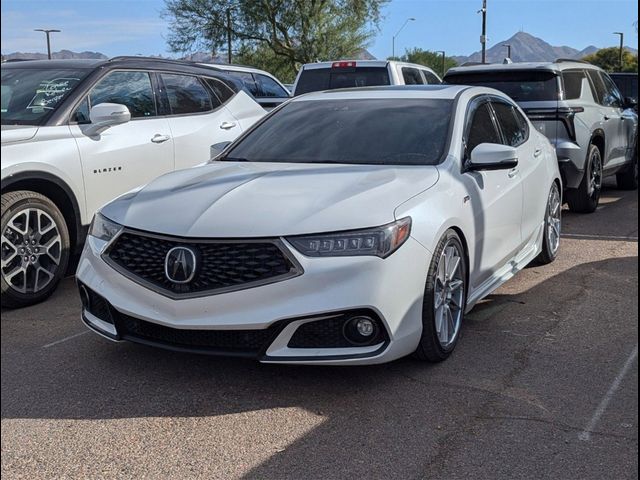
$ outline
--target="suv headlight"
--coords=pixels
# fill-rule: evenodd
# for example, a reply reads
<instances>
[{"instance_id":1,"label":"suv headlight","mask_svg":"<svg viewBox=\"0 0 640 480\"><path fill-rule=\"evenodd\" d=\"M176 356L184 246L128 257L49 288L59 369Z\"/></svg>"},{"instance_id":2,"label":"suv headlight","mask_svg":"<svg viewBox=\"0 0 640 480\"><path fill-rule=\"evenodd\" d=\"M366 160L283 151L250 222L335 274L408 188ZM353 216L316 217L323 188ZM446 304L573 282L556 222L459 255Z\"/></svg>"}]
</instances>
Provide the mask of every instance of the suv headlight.
<instances>
[{"instance_id":1,"label":"suv headlight","mask_svg":"<svg viewBox=\"0 0 640 480\"><path fill-rule=\"evenodd\" d=\"M286 240L292 244L299 252L306 256L313 257L358 256L377 256L381 258L386 258L399 248L409 237L411 228L411 217L406 217L395 222L382 226L368 229L322 234L307 235L287 237Z\"/></svg>"},{"instance_id":2,"label":"suv headlight","mask_svg":"<svg viewBox=\"0 0 640 480\"><path fill-rule=\"evenodd\" d=\"M123 228L122 226L108 219L99 213L96 213L89 229L89 235L107 242L111 241Z\"/></svg>"}]
</instances>

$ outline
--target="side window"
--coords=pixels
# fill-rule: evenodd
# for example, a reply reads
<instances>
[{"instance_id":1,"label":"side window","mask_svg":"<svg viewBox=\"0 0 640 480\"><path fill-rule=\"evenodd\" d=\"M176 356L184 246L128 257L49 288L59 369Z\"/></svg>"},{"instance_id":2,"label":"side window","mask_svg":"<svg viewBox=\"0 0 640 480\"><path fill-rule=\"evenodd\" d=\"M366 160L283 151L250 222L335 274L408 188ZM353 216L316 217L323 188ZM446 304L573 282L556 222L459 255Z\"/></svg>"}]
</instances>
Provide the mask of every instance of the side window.
<instances>
[{"instance_id":1,"label":"side window","mask_svg":"<svg viewBox=\"0 0 640 480\"><path fill-rule=\"evenodd\" d=\"M598 72L594 70L587 70L593 89L594 97L599 104L604 105L606 94L606 88L602 79Z\"/></svg>"},{"instance_id":2,"label":"side window","mask_svg":"<svg viewBox=\"0 0 640 480\"><path fill-rule=\"evenodd\" d=\"M204 80L207 85L213 92L218 99L224 104L231 98L235 95L235 92L227 85L221 81L216 79L208 78L204 78Z\"/></svg>"},{"instance_id":3,"label":"side window","mask_svg":"<svg viewBox=\"0 0 640 480\"><path fill-rule=\"evenodd\" d=\"M405 85L418 85L425 84L423 80L418 69L414 68L406 67L402 67L402 73Z\"/></svg>"},{"instance_id":4,"label":"side window","mask_svg":"<svg viewBox=\"0 0 640 480\"><path fill-rule=\"evenodd\" d=\"M506 144L513 147L517 147L526 141L528 132L522 126L516 114L517 112L513 106L499 101L494 101L492 104L499 124L505 139Z\"/></svg>"},{"instance_id":5,"label":"side window","mask_svg":"<svg viewBox=\"0 0 640 480\"><path fill-rule=\"evenodd\" d=\"M480 103L472 112L466 137L466 146L465 157L469 158L470 154L474 148L483 143L494 143L501 144L502 142L498 132L495 127L488 102Z\"/></svg>"},{"instance_id":6,"label":"side window","mask_svg":"<svg viewBox=\"0 0 640 480\"><path fill-rule=\"evenodd\" d=\"M614 82L608 75L604 73L600 73L601 76L605 85L606 92L604 101L607 106L622 108L624 104L623 98Z\"/></svg>"},{"instance_id":7,"label":"side window","mask_svg":"<svg viewBox=\"0 0 640 480\"><path fill-rule=\"evenodd\" d=\"M88 97L85 97L82 101L78 106L71 116L70 121L75 122L79 124L90 124L89 110L90 110Z\"/></svg>"},{"instance_id":8,"label":"side window","mask_svg":"<svg viewBox=\"0 0 640 480\"><path fill-rule=\"evenodd\" d=\"M89 95L91 105L94 106L101 103L117 103L127 106L131 114L132 118L139 118L152 117L157 115L156 107L153 90L149 73L136 71L116 71L109 74L101 80L93 88Z\"/></svg>"},{"instance_id":9,"label":"side window","mask_svg":"<svg viewBox=\"0 0 640 480\"><path fill-rule=\"evenodd\" d=\"M256 76L260 82L262 89L262 94L266 97L288 97L289 95L276 81L269 77L265 75L260 74L256 74Z\"/></svg>"},{"instance_id":10,"label":"side window","mask_svg":"<svg viewBox=\"0 0 640 480\"><path fill-rule=\"evenodd\" d=\"M564 87L565 100L578 99L582 96L582 89L583 79L586 78L585 72L581 70L571 70L562 72L562 76Z\"/></svg>"},{"instance_id":11,"label":"side window","mask_svg":"<svg viewBox=\"0 0 640 480\"><path fill-rule=\"evenodd\" d=\"M422 70L422 72L426 80L427 84L433 84L438 85L436 84L441 84L441 82L436 75L435 75L431 72L427 70Z\"/></svg>"},{"instance_id":12,"label":"side window","mask_svg":"<svg viewBox=\"0 0 640 480\"><path fill-rule=\"evenodd\" d=\"M171 74L162 74L160 75L169 104L172 115L198 113L210 111L213 109L210 95L201 83L197 77Z\"/></svg>"},{"instance_id":13,"label":"side window","mask_svg":"<svg viewBox=\"0 0 640 480\"><path fill-rule=\"evenodd\" d=\"M255 97L260 97L261 93L258 85L254 77L251 73L245 72L235 72L231 71L226 73L230 75L241 80L249 92Z\"/></svg>"}]
</instances>

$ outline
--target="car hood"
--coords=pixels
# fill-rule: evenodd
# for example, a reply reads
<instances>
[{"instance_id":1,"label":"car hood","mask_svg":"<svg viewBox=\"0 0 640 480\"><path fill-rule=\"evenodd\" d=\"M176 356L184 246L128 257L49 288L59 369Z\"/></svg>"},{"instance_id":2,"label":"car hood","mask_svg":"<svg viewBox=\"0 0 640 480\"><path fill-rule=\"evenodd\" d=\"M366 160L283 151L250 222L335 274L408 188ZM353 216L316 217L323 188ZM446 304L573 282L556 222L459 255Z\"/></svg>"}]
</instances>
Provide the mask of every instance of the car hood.
<instances>
[{"instance_id":1,"label":"car hood","mask_svg":"<svg viewBox=\"0 0 640 480\"><path fill-rule=\"evenodd\" d=\"M262 237L344 230L382 225L394 221L394 211L397 206L413 196L433 186L438 180L438 169L432 166L399 166L257 163L214 162L208 165L179 171L160 177L143 188L124 195L104 207L102 212L107 218L131 228L170 235L193 237Z\"/></svg>"},{"instance_id":2,"label":"car hood","mask_svg":"<svg viewBox=\"0 0 640 480\"><path fill-rule=\"evenodd\" d=\"M39 128L35 126L9 125L1 125L1 143L3 144L25 141L32 139L36 134Z\"/></svg>"}]
</instances>

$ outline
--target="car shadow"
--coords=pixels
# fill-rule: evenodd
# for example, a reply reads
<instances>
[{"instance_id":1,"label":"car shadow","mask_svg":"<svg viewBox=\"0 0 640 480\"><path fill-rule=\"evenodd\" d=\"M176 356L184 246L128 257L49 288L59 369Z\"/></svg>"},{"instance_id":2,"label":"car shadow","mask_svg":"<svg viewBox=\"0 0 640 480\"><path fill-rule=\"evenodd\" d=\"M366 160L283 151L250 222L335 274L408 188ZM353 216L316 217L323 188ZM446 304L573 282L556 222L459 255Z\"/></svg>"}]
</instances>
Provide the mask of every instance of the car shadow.
<instances>
[{"instance_id":1,"label":"car shadow","mask_svg":"<svg viewBox=\"0 0 640 480\"><path fill-rule=\"evenodd\" d=\"M517 318L538 299L587 281L597 282L594 272L637 272L637 256L581 264L557 274L527 291L514 295L496 294L479 305L467 318L466 332L453 356L446 362L434 365L407 358L385 365L361 367L342 367L263 365L252 361L183 354L126 343L114 344L91 334L49 349L34 347L12 352L11 341L3 336L2 381L2 419L113 419L155 417L214 417L236 413L296 407L314 415L317 421L314 427L247 473L244 478L319 478L342 477L384 478L394 472L405 477L424 470L426 457L437 456L452 430L464 429L475 407L502 392L473 387L496 373L479 367L487 361L496 361L508 367L539 332L519 329L539 327L511 325L511 329L522 336L503 335L505 317ZM543 305L538 313L551 317L552 305ZM49 321L55 321L59 312L49 307ZM508 307L508 315L503 314L496 306ZM504 401L517 403L522 400L504 397ZM510 373L499 381L513 381ZM522 408L534 408L525 402Z\"/></svg>"}]
</instances>

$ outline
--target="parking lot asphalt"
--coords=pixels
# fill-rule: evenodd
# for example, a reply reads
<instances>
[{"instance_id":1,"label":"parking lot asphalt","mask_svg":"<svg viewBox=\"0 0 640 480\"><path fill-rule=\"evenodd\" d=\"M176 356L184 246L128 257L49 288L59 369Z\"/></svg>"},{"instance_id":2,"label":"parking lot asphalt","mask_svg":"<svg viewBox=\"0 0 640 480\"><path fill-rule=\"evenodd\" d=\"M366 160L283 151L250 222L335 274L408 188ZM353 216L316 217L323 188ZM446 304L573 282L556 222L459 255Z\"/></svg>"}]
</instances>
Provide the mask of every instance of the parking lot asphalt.
<instances>
[{"instance_id":1,"label":"parking lot asphalt","mask_svg":"<svg viewBox=\"0 0 640 480\"><path fill-rule=\"evenodd\" d=\"M536 479L634 479L638 477L638 209L637 192L624 192L607 188L600 209L593 215L564 214L564 235L559 259L550 266L528 268L466 316L463 336L452 358L436 366L409 359L374 367L296 367L258 364L251 361L174 353L132 344L115 344L87 332L79 318L79 301L72 278L68 278L48 302L21 310L1 311L2 478L69 478L416 479Z\"/></svg>"}]
</instances>

